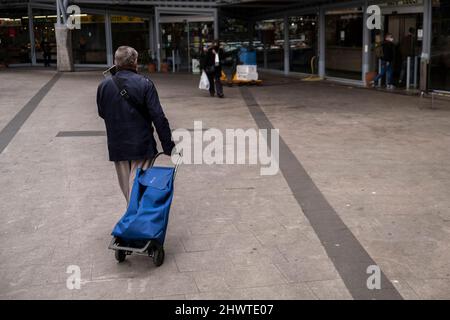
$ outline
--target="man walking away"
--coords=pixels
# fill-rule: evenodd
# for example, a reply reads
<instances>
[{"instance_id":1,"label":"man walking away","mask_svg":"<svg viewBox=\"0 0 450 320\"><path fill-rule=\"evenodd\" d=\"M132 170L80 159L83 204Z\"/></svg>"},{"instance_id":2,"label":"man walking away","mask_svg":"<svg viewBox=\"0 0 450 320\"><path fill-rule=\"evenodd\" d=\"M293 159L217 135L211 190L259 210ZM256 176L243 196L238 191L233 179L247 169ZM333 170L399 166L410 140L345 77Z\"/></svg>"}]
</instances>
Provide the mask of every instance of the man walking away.
<instances>
[{"instance_id":1,"label":"man walking away","mask_svg":"<svg viewBox=\"0 0 450 320\"><path fill-rule=\"evenodd\" d=\"M224 97L222 84L220 79L222 72L222 65L224 57L224 53L220 46L220 42L216 40L212 46L208 51L205 62L205 71L208 77L210 84L210 94L213 98L216 92L219 99Z\"/></svg>"},{"instance_id":2,"label":"man walking away","mask_svg":"<svg viewBox=\"0 0 450 320\"><path fill-rule=\"evenodd\" d=\"M118 177L120 187L128 203L137 168L147 169L157 152L156 142L153 133L153 126L155 127L165 155L170 155L174 145L169 124L161 106L155 86L149 79L137 74L137 62L138 54L135 49L127 46L120 46L115 53L115 64L118 71L112 78L107 78L99 85L97 93L97 103L99 116L104 119L106 127L109 155L110 161L114 161Z\"/></svg>"},{"instance_id":3,"label":"man walking away","mask_svg":"<svg viewBox=\"0 0 450 320\"><path fill-rule=\"evenodd\" d=\"M394 39L392 33L386 33L385 40L382 45L383 56L381 59L381 71L375 78L371 83L372 86L376 86L376 85L380 79L387 75L387 81L386 85L387 89L394 89L393 83L393 71L392 64L394 60Z\"/></svg>"}]
</instances>

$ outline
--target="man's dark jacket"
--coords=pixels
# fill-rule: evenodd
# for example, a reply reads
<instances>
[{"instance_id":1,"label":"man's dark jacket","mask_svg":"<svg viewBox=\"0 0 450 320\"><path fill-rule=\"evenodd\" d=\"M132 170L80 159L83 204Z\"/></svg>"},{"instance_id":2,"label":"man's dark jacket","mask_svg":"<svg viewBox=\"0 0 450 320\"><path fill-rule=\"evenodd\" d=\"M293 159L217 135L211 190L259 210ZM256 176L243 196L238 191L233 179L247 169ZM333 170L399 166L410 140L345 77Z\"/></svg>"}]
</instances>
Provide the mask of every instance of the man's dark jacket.
<instances>
[{"instance_id":1,"label":"man's dark jacket","mask_svg":"<svg viewBox=\"0 0 450 320\"><path fill-rule=\"evenodd\" d=\"M220 75L222 70L222 66L225 55L223 49L220 48L216 46L215 47L209 48L204 59L204 67L206 72L208 73L208 68L214 67L214 73L218 74ZM215 64L215 55L212 50L216 50L214 51L219 54L219 64L217 67Z\"/></svg>"},{"instance_id":2,"label":"man's dark jacket","mask_svg":"<svg viewBox=\"0 0 450 320\"><path fill-rule=\"evenodd\" d=\"M390 62L393 62L395 54L395 46L393 42L385 40L383 44L383 56L382 60Z\"/></svg>"},{"instance_id":3,"label":"man's dark jacket","mask_svg":"<svg viewBox=\"0 0 450 320\"><path fill-rule=\"evenodd\" d=\"M122 85L128 93L139 105L133 105L127 100L121 96L117 87L111 78L105 79L99 86L97 92L97 103L99 116L105 120L107 134L109 157L111 161L139 160L153 158L157 152L157 148L153 133L153 124L156 130L165 154L169 155L174 146L172 139L171 130L167 119L162 109L156 89L153 83L148 79L130 70L121 70L116 73L116 77L120 78Z\"/></svg>"}]
</instances>

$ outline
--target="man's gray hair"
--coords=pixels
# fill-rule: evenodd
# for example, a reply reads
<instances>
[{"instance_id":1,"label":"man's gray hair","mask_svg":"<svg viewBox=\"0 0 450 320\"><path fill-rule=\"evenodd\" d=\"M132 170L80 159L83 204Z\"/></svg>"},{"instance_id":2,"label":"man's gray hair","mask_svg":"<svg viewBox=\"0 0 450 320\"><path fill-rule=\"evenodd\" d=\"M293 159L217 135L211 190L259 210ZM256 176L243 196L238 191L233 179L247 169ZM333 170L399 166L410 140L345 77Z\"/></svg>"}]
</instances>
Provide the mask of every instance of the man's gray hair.
<instances>
[{"instance_id":1,"label":"man's gray hair","mask_svg":"<svg viewBox=\"0 0 450 320\"><path fill-rule=\"evenodd\" d=\"M138 55L137 51L133 48L128 46L121 46L116 50L114 60L114 62L117 67L129 67L137 65L137 61Z\"/></svg>"}]
</instances>

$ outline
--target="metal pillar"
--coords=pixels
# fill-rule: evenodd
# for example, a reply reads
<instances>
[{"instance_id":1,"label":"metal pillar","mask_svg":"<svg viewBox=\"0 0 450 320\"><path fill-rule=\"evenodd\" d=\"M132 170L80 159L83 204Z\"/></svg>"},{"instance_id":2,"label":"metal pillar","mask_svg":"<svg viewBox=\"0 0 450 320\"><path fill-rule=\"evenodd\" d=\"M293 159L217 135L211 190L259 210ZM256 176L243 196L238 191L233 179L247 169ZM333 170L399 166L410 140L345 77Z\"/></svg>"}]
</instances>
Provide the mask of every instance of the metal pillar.
<instances>
[{"instance_id":1,"label":"metal pillar","mask_svg":"<svg viewBox=\"0 0 450 320\"><path fill-rule=\"evenodd\" d=\"M254 32L255 22L253 20L249 20L251 21L248 21L248 32L249 46L252 47L253 47L254 36Z\"/></svg>"},{"instance_id":2,"label":"metal pillar","mask_svg":"<svg viewBox=\"0 0 450 320\"><path fill-rule=\"evenodd\" d=\"M407 64L406 69L407 67L406 82L406 90L408 90L410 89L411 79L411 58L409 55L407 58Z\"/></svg>"},{"instance_id":3,"label":"metal pillar","mask_svg":"<svg viewBox=\"0 0 450 320\"><path fill-rule=\"evenodd\" d=\"M431 0L424 0L423 25L423 33L422 50L420 66L421 66L420 71L420 90L427 91L428 69L430 57L431 45L431 32L432 10L432 4Z\"/></svg>"},{"instance_id":4,"label":"metal pillar","mask_svg":"<svg viewBox=\"0 0 450 320\"><path fill-rule=\"evenodd\" d=\"M268 67L268 58L267 49L267 45L265 42L263 45L264 48L263 53L263 65L266 70Z\"/></svg>"},{"instance_id":5,"label":"metal pillar","mask_svg":"<svg viewBox=\"0 0 450 320\"><path fill-rule=\"evenodd\" d=\"M288 76L290 69L290 60L289 62L290 57L290 53L289 36L289 25L288 16L286 13L284 16L283 23L284 31L283 29L284 35L284 74Z\"/></svg>"},{"instance_id":6,"label":"metal pillar","mask_svg":"<svg viewBox=\"0 0 450 320\"><path fill-rule=\"evenodd\" d=\"M325 39L326 35L325 30L326 26L325 15L325 9L320 7L319 12L319 26L318 30L319 36L319 49L318 47L319 54L318 73L319 77L324 78L325 76L325 62L326 56L325 58L326 43Z\"/></svg>"},{"instance_id":7,"label":"metal pillar","mask_svg":"<svg viewBox=\"0 0 450 320\"><path fill-rule=\"evenodd\" d=\"M107 60L107 64L111 67L114 63L114 57L112 41L111 19L111 17L110 13L106 12L105 15L105 34L106 44Z\"/></svg>"},{"instance_id":8,"label":"metal pillar","mask_svg":"<svg viewBox=\"0 0 450 320\"><path fill-rule=\"evenodd\" d=\"M190 40L190 25L188 20L187 25L187 37L188 49L187 47L188 53L188 72L191 72L191 58L190 45L191 47Z\"/></svg>"},{"instance_id":9,"label":"metal pillar","mask_svg":"<svg viewBox=\"0 0 450 320\"><path fill-rule=\"evenodd\" d=\"M418 75L418 56L416 56L418 55L414 56L414 79L413 88L416 89L417 89Z\"/></svg>"},{"instance_id":10,"label":"metal pillar","mask_svg":"<svg viewBox=\"0 0 450 320\"><path fill-rule=\"evenodd\" d=\"M160 19L160 14L158 8L155 8L155 16L154 20L155 24L155 30L156 50L156 56L157 70L160 71L161 61L161 55L160 51L161 47L160 30L160 22L159 17Z\"/></svg>"},{"instance_id":11,"label":"metal pillar","mask_svg":"<svg viewBox=\"0 0 450 320\"><path fill-rule=\"evenodd\" d=\"M152 59L153 57L155 48L154 39L154 28L153 17L149 17L149 48Z\"/></svg>"},{"instance_id":12,"label":"metal pillar","mask_svg":"<svg viewBox=\"0 0 450 320\"><path fill-rule=\"evenodd\" d=\"M30 48L30 53L31 61L32 65L36 65L36 51L35 46L34 27L34 21L31 4L28 4L28 26L29 30Z\"/></svg>"},{"instance_id":13,"label":"metal pillar","mask_svg":"<svg viewBox=\"0 0 450 320\"><path fill-rule=\"evenodd\" d=\"M364 85L368 85L366 82L366 75L369 71L370 67L370 55L371 51L370 48L371 44L370 42L371 38L370 35L370 31L367 26L366 22L368 18L367 9L368 5L368 1L366 0L363 7L363 44L362 71L362 78Z\"/></svg>"},{"instance_id":14,"label":"metal pillar","mask_svg":"<svg viewBox=\"0 0 450 320\"><path fill-rule=\"evenodd\" d=\"M214 17L214 39L219 39L219 26L218 15L218 11L216 8L213 13Z\"/></svg>"}]
</instances>

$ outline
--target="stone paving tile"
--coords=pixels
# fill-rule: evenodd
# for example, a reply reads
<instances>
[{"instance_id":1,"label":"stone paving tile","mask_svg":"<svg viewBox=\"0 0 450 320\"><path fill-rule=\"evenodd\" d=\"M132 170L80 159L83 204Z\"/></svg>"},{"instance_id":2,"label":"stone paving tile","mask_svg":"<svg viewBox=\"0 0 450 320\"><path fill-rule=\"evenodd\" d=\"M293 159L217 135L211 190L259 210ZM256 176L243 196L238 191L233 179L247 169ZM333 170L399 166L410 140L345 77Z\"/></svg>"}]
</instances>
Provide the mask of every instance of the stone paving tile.
<instances>
[{"instance_id":1,"label":"stone paving tile","mask_svg":"<svg viewBox=\"0 0 450 320\"><path fill-rule=\"evenodd\" d=\"M228 270L224 274L224 278L227 285L231 288L247 288L252 287L265 286L277 284L282 284L286 283L286 281L279 270L274 265L268 264L266 265L250 266L243 268L233 268Z\"/></svg>"},{"instance_id":2,"label":"stone paving tile","mask_svg":"<svg viewBox=\"0 0 450 320\"><path fill-rule=\"evenodd\" d=\"M175 295L182 294L194 294L199 292L199 291L193 278L192 275L185 273L166 273L164 274L152 275L146 279L145 285L141 283L140 291L135 292L137 297L159 297Z\"/></svg>"},{"instance_id":3,"label":"stone paving tile","mask_svg":"<svg viewBox=\"0 0 450 320\"><path fill-rule=\"evenodd\" d=\"M306 284L295 284L293 285L279 285L250 288L243 289L242 292L243 299L250 300L311 300L315 300L317 299Z\"/></svg>"},{"instance_id":4,"label":"stone paving tile","mask_svg":"<svg viewBox=\"0 0 450 320\"><path fill-rule=\"evenodd\" d=\"M232 263L226 255L225 255L220 251L205 251L195 252L181 253L175 254L175 259L179 272L194 271L219 270L225 271L232 267Z\"/></svg>"},{"instance_id":5,"label":"stone paving tile","mask_svg":"<svg viewBox=\"0 0 450 320\"><path fill-rule=\"evenodd\" d=\"M296 283L301 282L309 281L330 280L335 280L340 278L338 274L333 265L328 258L313 258L305 256L302 260L291 262L280 262L276 264L289 283L294 282Z\"/></svg>"},{"instance_id":6,"label":"stone paving tile","mask_svg":"<svg viewBox=\"0 0 450 320\"><path fill-rule=\"evenodd\" d=\"M335 280L312 281L306 283L306 286L310 288L316 298L322 300L347 300L352 299L351 295L348 291L345 285L340 278Z\"/></svg>"},{"instance_id":7,"label":"stone paving tile","mask_svg":"<svg viewBox=\"0 0 450 320\"><path fill-rule=\"evenodd\" d=\"M73 299L73 290L67 289L66 284L62 284L58 283L58 284L32 286L28 286L9 291L4 294L0 294L0 299L11 300L44 300L55 299L66 300Z\"/></svg>"}]
</instances>

